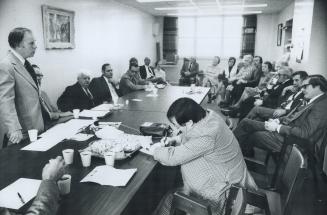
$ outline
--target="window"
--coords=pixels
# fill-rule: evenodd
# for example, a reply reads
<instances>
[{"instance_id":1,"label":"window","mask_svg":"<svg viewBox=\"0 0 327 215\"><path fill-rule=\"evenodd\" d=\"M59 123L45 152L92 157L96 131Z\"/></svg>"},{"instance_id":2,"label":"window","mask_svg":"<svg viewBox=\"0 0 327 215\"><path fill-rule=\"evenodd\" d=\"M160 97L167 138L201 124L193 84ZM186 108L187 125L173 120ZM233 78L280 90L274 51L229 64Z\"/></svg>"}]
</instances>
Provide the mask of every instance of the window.
<instances>
[{"instance_id":1,"label":"window","mask_svg":"<svg viewBox=\"0 0 327 215\"><path fill-rule=\"evenodd\" d=\"M222 57L239 56L241 46L242 30L243 19L242 16L221 16L217 17L178 17L178 55L182 57L187 56L193 56L206 58L210 58L217 55Z\"/></svg>"}]
</instances>

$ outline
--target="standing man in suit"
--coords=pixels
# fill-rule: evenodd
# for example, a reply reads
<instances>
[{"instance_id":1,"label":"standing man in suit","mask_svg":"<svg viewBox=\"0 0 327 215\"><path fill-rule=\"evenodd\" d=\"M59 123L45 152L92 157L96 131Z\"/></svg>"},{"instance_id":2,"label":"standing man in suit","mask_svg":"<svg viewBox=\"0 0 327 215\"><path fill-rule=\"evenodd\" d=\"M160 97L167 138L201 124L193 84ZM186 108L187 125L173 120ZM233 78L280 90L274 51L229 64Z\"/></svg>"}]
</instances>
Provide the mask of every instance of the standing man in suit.
<instances>
[{"instance_id":1,"label":"standing man in suit","mask_svg":"<svg viewBox=\"0 0 327 215\"><path fill-rule=\"evenodd\" d=\"M63 93L58 99L57 102L58 108L62 111L71 111L74 109L80 109L80 110L93 108L95 105L94 101L94 97L90 91L89 88L90 80L90 76L87 71L83 71L78 74L77 81L74 85L68 86Z\"/></svg>"},{"instance_id":2,"label":"standing man in suit","mask_svg":"<svg viewBox=\"0 0 327 215\"><path fill-rule=\"evenodd\" d=\"M113 70L110 64L106 63L102 65L102 75L101 77L93 78L90 84L89 88L94 98L95 105L98 105L104 103L109 103L109 102L118 100L119 95L119 91L116 87L118 83L118 82L114 81L113 78Z\"/></svg>"},{"instance_id":3,"label":"standing man in suit","mask_svg":"<svg viewBox=\"0 0 327 215\"><path fill-rule=\"evenodd\" d=\"M1 127L4 131L0 133L6 133L4 143L14 143L18 143L23 139L27 137L27 130L32 129L36 129L40 132L44 131L44 126L39 97L39 91L37 82L35 72L31 65L27 60L27 58L33 57L37 48L36 46L34 37L31 30L26 28L15 28L9 33L8 40L11 49L6 56L0 63L0 115Z\"/></svg>"},{"instance_id":4,"label":"standing man in suit","mask_svg":"<svg viewBox=\"0 0 327 215\"><path fill-rule=\"evenodd\" d=\"M327 81L322 75L314 75L308 77L303 83L302 85L304 97L308 102L307 103L299 104L297 108L293 109L290 113L283 117L276 119L263 122L247 119L241 121L234 131L235 136L238 140L245 155L253 155L253 145L275 152L280 150L286 136L303 140L304 139L311 143L315 143L319 142L325 131L327 126L327 116L326 112L327 102Z\"/></svg>"}]
</instances>

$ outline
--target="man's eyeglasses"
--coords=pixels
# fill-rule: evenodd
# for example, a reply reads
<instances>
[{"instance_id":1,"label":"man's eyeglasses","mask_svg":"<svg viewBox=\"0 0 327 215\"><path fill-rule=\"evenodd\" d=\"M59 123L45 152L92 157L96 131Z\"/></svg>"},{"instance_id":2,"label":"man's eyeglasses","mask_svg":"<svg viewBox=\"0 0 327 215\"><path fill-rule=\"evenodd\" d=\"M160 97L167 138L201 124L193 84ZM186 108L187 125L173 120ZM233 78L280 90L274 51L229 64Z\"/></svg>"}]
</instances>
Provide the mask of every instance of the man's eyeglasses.
<instances>
[{"instance_id":1,"label":"man's eyeglasses","mask_svg":"<svg viewBox=\"0 0 327 215\"><path fill-rule=\"evenodd\" d=\"M301 87L301 88L306 89L307 87L308 86L312 84L307 83L309 84L303 84Z\"/></svg>"}]
</instances>

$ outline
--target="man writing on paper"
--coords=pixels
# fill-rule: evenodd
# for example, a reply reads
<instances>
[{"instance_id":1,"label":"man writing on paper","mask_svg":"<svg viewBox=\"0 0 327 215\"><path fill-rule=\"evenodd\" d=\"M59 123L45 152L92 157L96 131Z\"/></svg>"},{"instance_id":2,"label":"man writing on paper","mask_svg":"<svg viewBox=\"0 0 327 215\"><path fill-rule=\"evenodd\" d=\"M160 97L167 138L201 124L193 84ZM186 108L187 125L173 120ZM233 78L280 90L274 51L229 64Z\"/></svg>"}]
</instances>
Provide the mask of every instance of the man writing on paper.
<instances>
[{"instance_id":1,"label":"man writing on paper","mask_svg":"<svg viewBox=\"0 0 327 215\"><path fill-rule=\"evenodd\" d=\"M44 126L39 97L39 91L37 82L35 72L31 65L26 59L34 56L36 48L35 40L31 30L26 28L15 28L9 33L8 40L11 49L6 56L0 63L0 117L2 133L6 133L4 140L5 146L9 139L9 143L19 143L22 139L27 137L27 130L32 129L36 129L40 132L44 130Z\"/></svg>"},{"instance_id":2,"label":"man writing on paper","mask_svg":"<svg viewBox=\"0 0 327 215\"><path fill-rule=\"evenodd\" d=\"M45 165L42 172L42 181L37 194L32 204L23 214L27 215L46 214L56 214L59 206L59 202L60 198L59 191L57 184L57 182L62 176L64 172L64 166L65 164L63 159L60 155L55 159L50 159L48 164ZM16 213L10 212L4 208L0 208L0 215L13 215ZM19 198L23 198L20 195Z\"/></svg>"}]
</instances>

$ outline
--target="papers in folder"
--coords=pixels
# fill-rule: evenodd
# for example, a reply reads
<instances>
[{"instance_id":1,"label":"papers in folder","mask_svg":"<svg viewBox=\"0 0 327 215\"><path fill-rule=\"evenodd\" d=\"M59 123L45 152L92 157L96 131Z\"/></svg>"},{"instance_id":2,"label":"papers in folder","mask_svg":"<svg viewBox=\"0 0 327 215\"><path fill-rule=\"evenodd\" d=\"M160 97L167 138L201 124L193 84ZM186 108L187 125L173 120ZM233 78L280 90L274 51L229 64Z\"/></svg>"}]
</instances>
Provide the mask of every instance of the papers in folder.
<instances>
[{"instance_id":1,"label":"papers in folder","mask_svg":"<svg viewBox=\"0 0 327 215\"><path fill-rule=\"evenodd\" d=\"M35 197L38 191L41 181L41 180L30 179L24 178L20 178L0 191L0 207L8 208L17 210L22 207L25 203L29 202L31 199ZM18 195L18 192L21 196L21 199Z\"/></svg>"},{"instance_id":2,"label":"papers in folder","mask_svg":"<svg viewBox=\"0 0 327 215\"><path fill-rule=\"evenodd\" d=\"M92 182L97 183L101 185L122 186L126 186L127 183L137 170L138 169L116 169L110 166L104 165L103 166L99 166L94 169L85 177L80 181L83 182Z\"/></svg>"},{"instance_id":3,"label":"papers in folder","mask_svg":"<svg viewBox=\"0 0 327 215\"><path fill-rule=\"evenodd\" d=\"M93 120L89 120L73 119L65 123L59 124L40 135L41 138L34 142L33 142L20 150L41 151L46 151L54 146L63 140L66 139L73 137L79 130L81 128L89 125L95 121Z\"/></svg>"}]
</instances>

